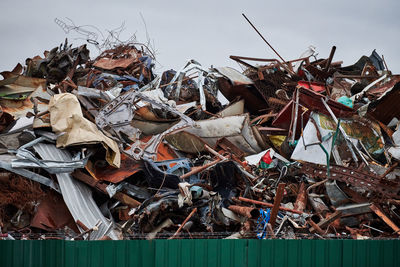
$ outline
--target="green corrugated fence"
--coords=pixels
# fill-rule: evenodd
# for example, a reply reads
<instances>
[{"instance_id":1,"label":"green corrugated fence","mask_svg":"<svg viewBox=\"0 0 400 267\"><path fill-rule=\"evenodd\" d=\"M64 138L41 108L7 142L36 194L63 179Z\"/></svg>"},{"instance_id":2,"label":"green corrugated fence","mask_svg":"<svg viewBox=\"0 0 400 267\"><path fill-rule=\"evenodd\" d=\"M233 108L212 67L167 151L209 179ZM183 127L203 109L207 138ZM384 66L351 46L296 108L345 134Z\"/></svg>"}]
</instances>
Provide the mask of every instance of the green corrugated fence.
<instances>
[{"instance_id":1,"label":"green corrugated fence","mask_svg":"<svg viewBox=\"0 0 400 267\"><path fill-rule=\"evenodd\" d=\"M0 241L0 267L10 267L14 266L23 267L67 267L74 266L95 267L110 266L123 267L127 266L164 267L198 267L208 266L212 267L225 266L276 266L280 267L291 266L317 267L322 266L400 266L400 240L367 240L363 241L349 240L220 240L198 240L155 240L151 241L143 240L109 241L69 241L55 240L37 241L33 240L23 241Z\"/></svg>"}]
</instances>

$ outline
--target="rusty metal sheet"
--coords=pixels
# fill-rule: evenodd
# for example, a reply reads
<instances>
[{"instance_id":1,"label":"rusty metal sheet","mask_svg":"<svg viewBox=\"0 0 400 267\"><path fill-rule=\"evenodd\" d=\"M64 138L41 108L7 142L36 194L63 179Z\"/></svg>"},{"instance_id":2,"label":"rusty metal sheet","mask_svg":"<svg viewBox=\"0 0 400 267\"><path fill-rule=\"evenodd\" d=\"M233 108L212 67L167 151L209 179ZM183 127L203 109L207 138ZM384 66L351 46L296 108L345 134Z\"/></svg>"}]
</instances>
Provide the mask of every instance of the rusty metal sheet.
<instances>
[{"instance_id":1,"label":"rusty metal sheet","mask_svg":"<svg viewBox=\"0 0 400 267\"><path fill-rule=\"evenodd\" d=\"M135 58L119 59L101 58L94 63L94 66L103 69L108 70L112 70L118 68L126 68L130 66L132 64L138 60Z\"/></svg>"},{"instance_id":2,"label":"rusty metal sheet","mask_svg":"<svg viewBox=\"0 0 400 267\"><path fill-rule=\"evenodd\" d=\"M320 82L313 82L303 81L299 81L297 85L307 89L310 89L316 92L321 93L325 91L326 89L325 84Z\"/></svg>"},{"instance_id":3,"label":"rusty metal sheet","mask_svg":"<svg viewBox=\"0 0 400 267\"><path fill-rule=\"evenodd\" d=\"M3 111L8 113L12 115L16 119L26 116L29 112L33 113L34 104L30 99L37 99L37 109L38 113L45 113L48 109L48 102L51 98L51 94L47 90L46 88L38 87L24 100L0 99L0 106L2 107ZM34 128L43 127L50 127L49 116L44 115L43 117L35 118L34 123Z\"/></svg>"},{"instance_id":4,"label":"rusty metal sheet","mask_svg":"<svg viewBox=\"0 0 400 267\"><path fill-rule=\"evenodd\" d=\"M139 62L139 58L141 55L141 51L136 49L135 47L127 46L122 46L117 48L104 51L96 60L93 66L106 70L113 70L119 68L126 68L134 63Z\"/></svg>"},{"instance_id":5,"label":"rusty metal sheet","mask_svg":"<svg viewBox=\"0 0 400 267\"><path fill-rule=\"evenodd\" d=\"M5 79L0 81L0 97L10 99L18 99L22 100L27 98L29 94L36 90L39 87L43 89L46 88L46 79L28 77L20 75Z\"/></svg>"},{"instance_id":6,"label":"rusty metal sheet","mask_svg":"<svg viewBox=\"0 0 400 267\"><path fill-rule=\"evenodd\" d=\"M246 109L255 114L260 114L264 109L268 107L268 105L265 99L255 87L251 85L232 85L229 80L221 77L218 81L219 88L221 92L229 101L233 101L239 97L244 99Z\"/></svg>"},{"instance_id":7,"label":"rusty metal sheet","mask_svg":"<svg viewBox=\"0 0 400 267\"><path fill-rule=\"evenodd\" d=\"M88 163L85 168L94 178L98 180L111 182L114 183L118 183L140 171L142 164L135 160L122 153L121 154L121 160L120 167L116 168L109 165L99 164L95 162L88 161Z\"/></svg>"},{"instance_id":8,"label":"rusty metal sheet","mask_svg":"<svg viewBox=\"0 0 400 267\"><path fill-rule=\"evenodd\" d=\"M376 119L382 123L387 124L395 117L400 119L400 110L398 107L400 100L400 82L398 82L392 89L388 91L377 100L368 105L368 114L372 115Z\"/></svg>"},{"instance_id":9,"label":"rusty metal sheet","mask_svg":"<svg viewBox=\"0 0 400 267\"><path fill-rule=\"evenodd\" d=\"M37 206L37 211L32 220L30 226L34 227L49 231L53 231L58 229L62 229L66 225L77 233L79 233L79 231L70 212L67 207L62 197L58 194L49 190L44 199L42 199L38 207Z\"/></svg>"},{"instance_id":10,"label":"rusty metal sheet","mask_svg":"<svg viewBox=\"0 0 400 267\"><path fill-rule=\"evenodd\" d=\"M10 126L13 121L14 121L13 116L8 113L4 112L3 111L0 105L0 133L4 131L6 128Z\"/></svg>"}]
</instances>

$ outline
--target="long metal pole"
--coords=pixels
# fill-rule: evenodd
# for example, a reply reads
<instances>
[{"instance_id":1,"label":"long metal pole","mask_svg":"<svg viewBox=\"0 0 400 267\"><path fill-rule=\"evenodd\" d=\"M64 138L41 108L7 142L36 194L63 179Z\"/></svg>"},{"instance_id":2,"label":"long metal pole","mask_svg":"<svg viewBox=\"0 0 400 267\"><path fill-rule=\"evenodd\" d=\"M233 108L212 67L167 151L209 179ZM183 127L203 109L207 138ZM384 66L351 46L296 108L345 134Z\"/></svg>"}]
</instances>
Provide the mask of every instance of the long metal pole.
<instances>
[{"instance_id":1,"label":"long metal pole","mask_svg":"<svg viewBox=\"0 0 400 267\"><path fill-rule=\"evenodd\" d=\"M248 22L259 35L264 41L275 53L283 62L286 62L279 54L269 43L257 29L252 23L246 16L246 15L242 13L242 15Z\"/></svg>"}]
</instances>

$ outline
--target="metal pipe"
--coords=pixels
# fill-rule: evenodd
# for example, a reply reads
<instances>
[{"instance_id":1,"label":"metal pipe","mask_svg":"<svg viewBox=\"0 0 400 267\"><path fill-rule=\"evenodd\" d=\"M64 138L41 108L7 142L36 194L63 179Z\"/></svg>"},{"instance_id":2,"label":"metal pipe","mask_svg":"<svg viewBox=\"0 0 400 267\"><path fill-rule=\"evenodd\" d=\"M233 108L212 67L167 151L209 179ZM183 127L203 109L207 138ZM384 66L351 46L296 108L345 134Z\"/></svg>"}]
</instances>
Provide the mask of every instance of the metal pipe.
<instances>
[{"instance_id":1,"label":"metal pipe","mask_svg":"<svg viewBox=\"0 0 400 267\"><path fill-rule=\"evenodd\" d=\"M277 188L276 193L274 200L274 204L271 211L270 219L269 223L271 224L271 227L274 227L276 220L279 208L283 197L285 186L287 184L283 183L280 183Z\"/></svg>"},{"instance_id":2,"label":"metal pipe","mask_svg":"<svg viewBox=\"0 0 400 267\"><path fill-rule=\"evenodd\" d=\"M304 211L305 207L306 209L307 200L307 196L305 187L305 183L303 181L300 185L299 192L298 192L296 200L294 205L294 209L300 211Z\"/></svg>"},{"instance_id":3,"label":"metal pipe","mask_svg":"<svg viewBox=\"0 0 400 267\"><path fill-rule=\"evenodd\" d=\"M333 46L330 53L329 57L325 66L324 71L326 72L328 71L332 61L334 55L336 50L336 46Z\"/></svg>"},{"instance_id":4,"label":"metal pipe","mask_svg":"<svg viewBox=\"0 0 400 267\"><path fill-rule=\"evenodd\" d=\"M231 205L227 208L234 212L240 215L250 218L255 219L259 217L259 213L258 209L251 207L247 207L236 205Z\"/></svg>"},{"instance_id":5,"label":"metal pipe","mask_svg":"<svg viewBox=\"0 0 400 267\"><path fill-rule=\"evenodd\" d=\"M206 144L205 143L204 148L212 154L218 157L222 160L227 160L227 158L220 154L216 151L210 147Z\"/></svg>"},{"instance_id":6,"label":"metal pipe","mask_svg":"<svg viewBox=\"0 0 400 267\"><path fill-rule=\"evenodd\" d=\"M186 218L175 233L174 234L174 235L167 239L174 239L179 233L188 221L195 213L197 210L197 208L194 208L192 211Z\"/></svg>"},{"instance_id":7,"label":"metal pipe","mask_svg":"<svg viewBox=\"0 0 400 267\"><path fill-rule=\"evenodd\" d=\"M297 90L295 91L296 97L294 104L293 102L294 106L294 117L292 133L291 143L293 144L295 140L296 133L297 127L298 114L299 102L299 90Z\"/></svg>"},{"instance_id":8,"label":"metal pipe","mask_svg":"<svg viewBox=\"0 0 400 267\"><path fill-rule=\"evenodd\" d=\"M378 216L390 227L394 230L396 234L400 235L400 228L388 217L383 212L379 207L374 204L371 204L370 207L370 209L374 211L374 213Z\"/></svg>"},{"instance_id":9,"label":"metal pipe","mask_svg":"<svg viewBox=\"0 0 400 267\"><path fill-rule=\"evenodd\" d=\"M194 174L196 174L208 168L217 164L222 161L220 158L217 159L209 163L202 166L197 167L193 167L192 170L186 173L179 177L182 179L185 179L189 177Z\"/></svg>"},{"instance_id":10,"label":"metal pipe","mask_svg":"<svg viewBox=\"0 0 400 267\"><path fill-rule=\"evenodd\" d=\"M238 197L240 198L233 198L234 200L236 199L240 201L241 201L258 205L260 205L272 208L275 205L268 203L264 202L250 199L242 197ZM292 209L279 206L279 210L290 212L298 214L302 214L305 212L301 211Z\"/></svg>"},{"instance_id":11,"label":"metal pipe","mask_svg":"<svg viewBox=\"0 0 400 267\"><path fill-rule=\"evenodd\" d=\"M242 15L248 22L258 34L264 41L274 52L283 62L286 62L279 54L269 43L257 29L252 23L245 15L245 14L242 13Z\"/></svg>"}]
</instances>

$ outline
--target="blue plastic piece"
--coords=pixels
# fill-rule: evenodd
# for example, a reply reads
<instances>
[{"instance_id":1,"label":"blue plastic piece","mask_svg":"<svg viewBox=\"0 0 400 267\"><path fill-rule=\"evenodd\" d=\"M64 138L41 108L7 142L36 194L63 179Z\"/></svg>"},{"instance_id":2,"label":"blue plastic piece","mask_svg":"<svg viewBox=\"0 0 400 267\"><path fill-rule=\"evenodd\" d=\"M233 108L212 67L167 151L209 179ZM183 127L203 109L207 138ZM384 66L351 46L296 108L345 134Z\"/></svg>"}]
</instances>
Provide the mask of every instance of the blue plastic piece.
<instances>
[{"instance_id":1,"label":"blue plastic piece","mask_svg":"<svg viewBox=\"0 0 400 267\"><path fill-rule=\"evenodd\" d=\"M260 239L265 239L267 232L267 225L270 219L270 209L266 209L265 212L262 208L258 211L260 212L260 216L257 221L257 230L256 228L257 234L257 238Z\"/></svg>"},{"instance_id":2,"label":"blue plastic piece","mask_svg":"<svg viewBox=\"0 0 400 267\"><path fill-rule=\"evenodd\" d=\"M341 96L338 100L338 102L343 104L351 108L353 108L353 102L349 97L345 96Z\"/></svg>"}]
</instances>

